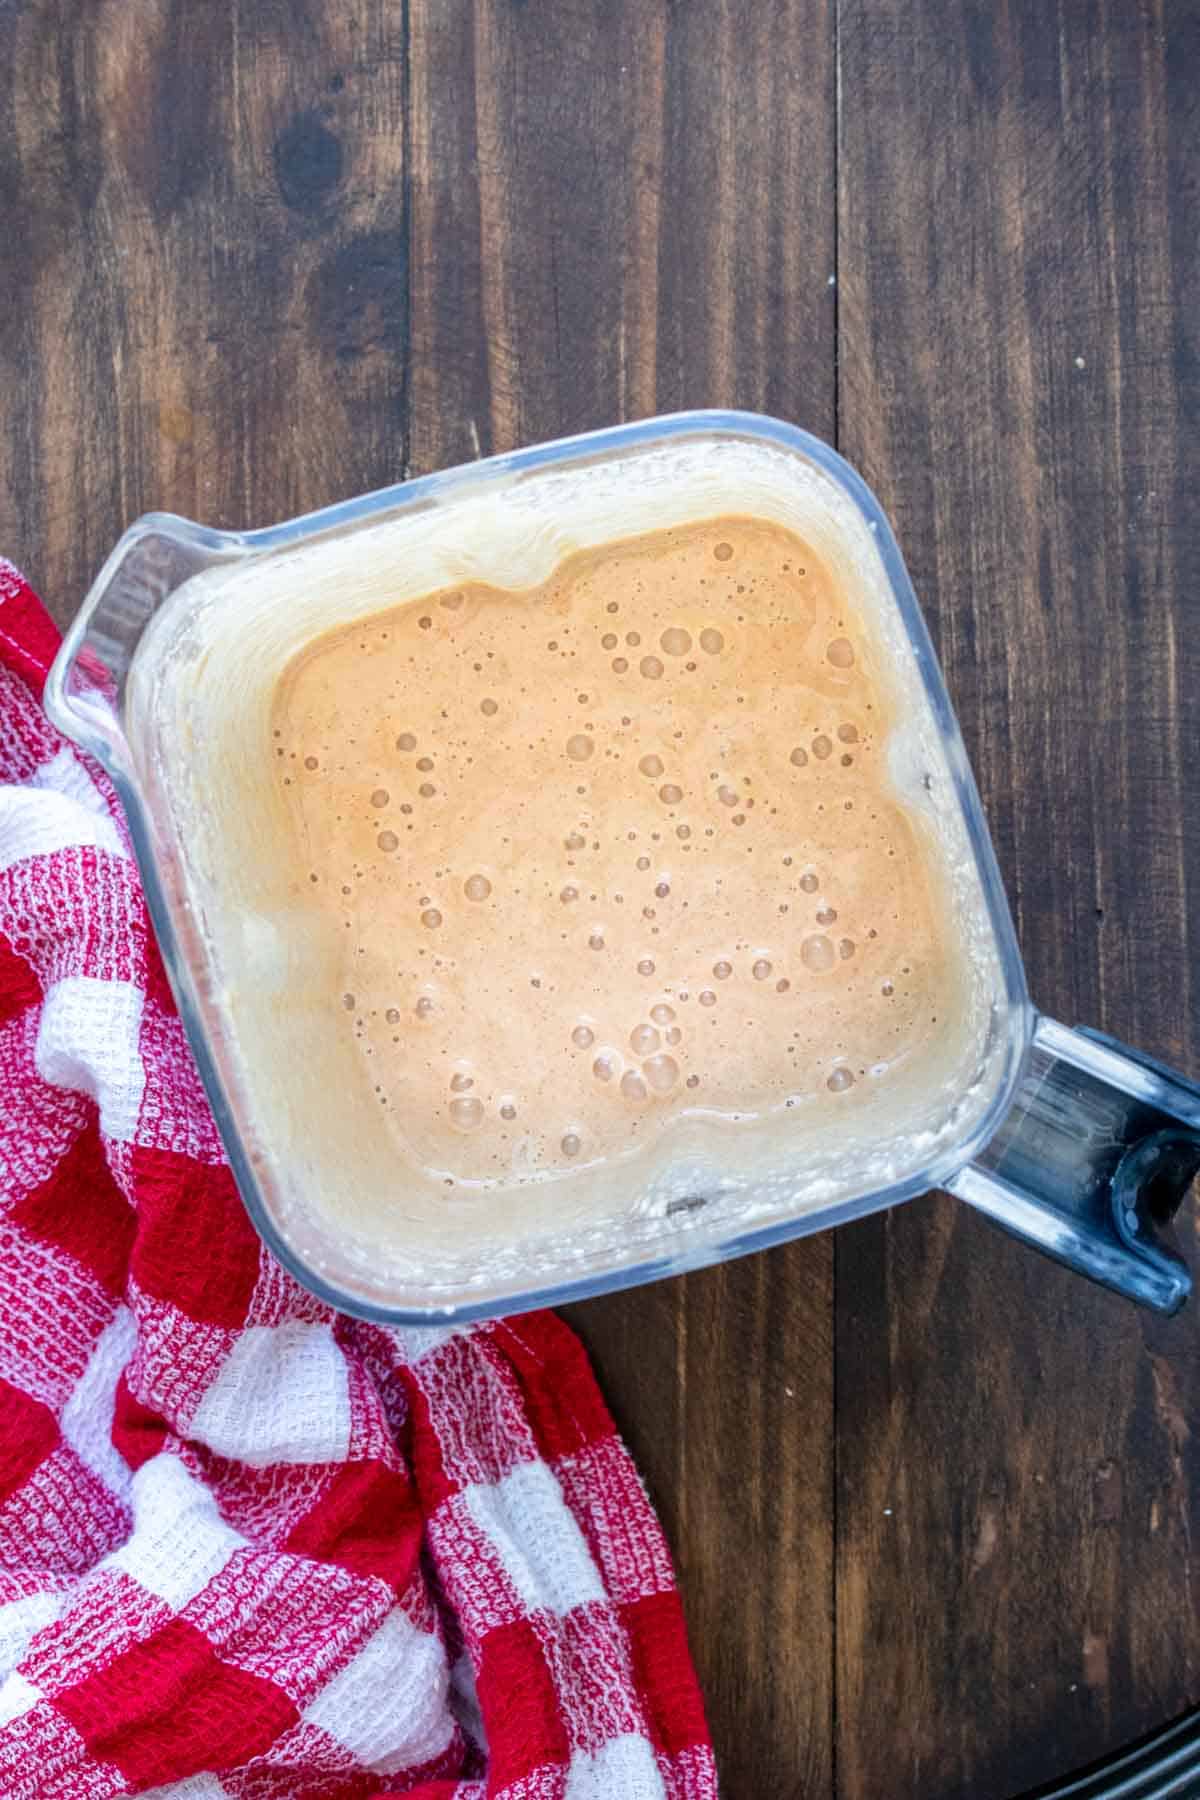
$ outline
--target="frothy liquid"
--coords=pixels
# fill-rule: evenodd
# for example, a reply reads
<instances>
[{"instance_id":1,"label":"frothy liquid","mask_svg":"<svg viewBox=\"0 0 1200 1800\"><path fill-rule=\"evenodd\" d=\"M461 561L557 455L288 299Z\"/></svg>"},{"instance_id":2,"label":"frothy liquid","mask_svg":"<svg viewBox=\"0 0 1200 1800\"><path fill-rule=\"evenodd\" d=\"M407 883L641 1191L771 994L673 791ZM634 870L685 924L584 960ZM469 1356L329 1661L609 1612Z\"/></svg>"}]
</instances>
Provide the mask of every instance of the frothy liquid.
<instances>
[{"instance_id":1,"label":"frothy liquid","mask_svg":"<svg viewBox=\"0 0 1200 1800\"><path fill-rule=\"evenodd\" d=\"M620 1160L660 1138L681 1112L737 1121L802 1106L807 1118L845 1119L960 1025L966 1003L961 938L947 926L951 900L935 835L895 788L887 759L897 694L871 621L810 543L768 519L722 516L575 552L538 587L511 589L469 581L362 617L308 642L279 677L269 704L278 837L262 854L290 872L290 902L303 926L305 981L324 1014L319 1050L328 1084L367 1134L388 1133L398 1161L444 1187L502 1189Z\"/></svg>"}]
</instances>

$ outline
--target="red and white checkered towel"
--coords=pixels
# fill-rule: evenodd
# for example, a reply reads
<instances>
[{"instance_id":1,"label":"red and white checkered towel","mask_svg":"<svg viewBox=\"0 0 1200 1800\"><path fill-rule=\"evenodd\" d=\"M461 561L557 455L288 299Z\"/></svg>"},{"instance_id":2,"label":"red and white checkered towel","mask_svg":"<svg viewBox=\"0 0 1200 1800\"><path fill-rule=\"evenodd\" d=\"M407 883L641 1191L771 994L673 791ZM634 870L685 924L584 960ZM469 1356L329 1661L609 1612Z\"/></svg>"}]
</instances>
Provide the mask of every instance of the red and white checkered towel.
<instances>
[{"instance_id":1,"label":"red and white checkered towel","mask_svg":"<svg viewBox=\"0 0 1200 1800\"><path fill-rule=\"evenodd\" d=\"M195 1800L351 1800L404 1792L432 1800L608 1800L714 1796L715 1771L665 1541L573 1334L547 1313L460 1331L387 1329L342 1318L291 1281L256 1238L236 1193L160 965L125 833L105 777L53 732L37 703L58 634L15 570L0 562L0 1791L9 1800L94 1800L144 1793Z\"/></svg>"}]
</instances>

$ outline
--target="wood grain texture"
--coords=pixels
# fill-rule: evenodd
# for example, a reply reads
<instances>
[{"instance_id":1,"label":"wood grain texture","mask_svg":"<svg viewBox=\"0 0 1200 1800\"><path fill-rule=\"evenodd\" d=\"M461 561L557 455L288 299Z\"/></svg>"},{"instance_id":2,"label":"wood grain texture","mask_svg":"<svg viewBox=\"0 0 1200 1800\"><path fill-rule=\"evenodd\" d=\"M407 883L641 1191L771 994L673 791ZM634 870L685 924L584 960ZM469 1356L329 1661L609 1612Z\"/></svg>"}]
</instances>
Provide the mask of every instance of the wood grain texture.
<instances>
[{"instance_id":1,"label":"wood grain texture","mask_svg":"<svg viewBox=\"0 0 1200 1800\"><path fill-rule=\"evenodd\" d=\"M827 436L833 433L833 21L822 0L678 7L594 0L522 5L412 0L413 466L422 470L524 442L683 406L735 404L791 414ZM829 1794L832 1781L832 1246L828 1239L570 1310L663 1518L675 1555L726 1789L731 1796Z\"/></svg>"},{"instance_id":2,"label":"wood grain texture","mask_svg":"<svg viewBox=\"0 0 1200 1800\"><path fill-rule=\"evenodd\" d=\"M0 375L6 396L0 454L0 519L7 554L22 564L62 620L72 614L118 532L144 509L168 508L230 528L262 524L398 478L405 472L409 374L405 128L406 47L403 10L381 0L329 7L312 0L244 0L206 12L203 28L183 0L40 0L0 9L0 211L8 238L0 254Z\"/></svg>"},{"instance_id":3,"label":"wood grain texture","mask_svg":"<svg viewBox=\"0 0 1200 1800\"><path fill-rule=\"evenodd\" d=\"M890 510L937 640L994 831L1036 999L1067 1022L1090 1021L1189 1070L1200 1068L1200 1025L1193 986L1200 879L1200 662L1199 369L1196 362L1200 15L1194 7L843 0L840 17L839 346L841 441ZM1087 1761L1200 1700L1200 1571L1192 1544L1200 1522L1200 1310L1165 1325L1029 1256L951 1201L929 1200L838 1235L838 1787L848 1797L994 1800Z\"/></svg>"},{"instance_id":4,"label":"wood grain texture","mask_svg":"<svg viewBox=\"0 0 1200 1800\"><path fill-rule=\"evenodd\" d=\"M680 406L734 404L771 410L841 442L889 507L936 634L978 772L1038 999L1059 1016L1092 1021L1196 1071L1200 735L1200 273L1200 8L1105 0L462 0L240 0L203 10L176 0L0 0L0 393L0 539L66 620L125 523L154 506L229 526L256 524L494 449ZM671 1537L730 1800L997 1800L1096 1755L1199 1700L1200 1308L1163 1325L1055 1271L949 1202L933 1198L838 1234L572 1310Z\"/></svg>"}]
</instances>

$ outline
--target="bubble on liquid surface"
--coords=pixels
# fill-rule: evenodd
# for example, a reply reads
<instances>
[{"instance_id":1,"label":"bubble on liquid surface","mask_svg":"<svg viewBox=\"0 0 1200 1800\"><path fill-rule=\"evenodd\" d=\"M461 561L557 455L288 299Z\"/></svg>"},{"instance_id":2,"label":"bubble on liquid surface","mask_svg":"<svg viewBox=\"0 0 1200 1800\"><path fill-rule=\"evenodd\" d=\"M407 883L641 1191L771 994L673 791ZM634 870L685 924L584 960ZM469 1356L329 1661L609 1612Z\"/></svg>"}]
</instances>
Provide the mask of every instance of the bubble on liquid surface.
<instances>
[{"instance_id":1,"label":"bubble on liquid surface","mask_svg":"<svg viewBox=\"0 0 1200 1800\"><path fill-rule=\"evenodd\" d=\"M663 673L664 666L661 660L657 657L649 655L641 659L639 667L641 675L648 679L659 679Z\"/></svg>"},{"instance_id":2,"label":"bubble on liquid surface","mask_svg":"<svg viewBox=\"0 0 1200 1800\"><path fill-rule=\"evenodd\" d=\"M656 884L655 891L656 897L663 899L669 897L671 891L669 883L664 880Z\"/></svg>"},{"instance_id":3,"label":"bubble on liquid surface","mask_svg":"<svg viewBox=\"0 0 1200 1800\"><path fill-rule=\"evenodd\" d=\"M718 801L723 805L730 808L734 807L738 804L739 796L735 789L727 785L720 785L717 790Z\"/></svg>"},{"instance_id":4,"label":"bubble on liquid surface","mask_svg":"<svg viewBox=\"0 0 1200 1800\"><path fill-rule=\"evenodd\" d=\"M504 1101L499 1108L499 1115L503 1120L510 1121L516 1118L516 1106L510 1101Z\"/></svg>"},{"instance_id":5,"label":"bubble on liquid surface","mask_svg":"<svg viewBox=\"0 0 1200 1800\"><path fill-rule=\"evenodd\" d=\"M843 960L849 960L854 956L856 947L854 941L848 938L843 938L839 941L838 948L839 957Z\"/></svg>"},{"instance_id":6,"label":"bubble on liquid surface","mask_svg":"<svg viewBox=\"0 0 1200 1800\"><path fill-rule=\"evenodd\" d=\"M661 1026L669 1025L676 1017L674 1010L669 1004L659 1003L651 1008L650 1016L654 1023Z\"/></svg>"},{"instance_id":7,"label":"bubble on liquid surface","mask_svg":"<svg viewBox=\"0 0 1200 1800\"><path fill-rule=\"evenodd\" d=\"M393 831L385 829L379 833L376 840L378 848L385 853L392 853L398 848L399 842L397 835Z\"/></svg>"},{"instance_id":8,"label":"bubble on liquid surface","mask_svg":"<svg viewBox=\"0 0 1200 1800\"><path fill-rule=\"evenodd\" d=\"M643 1065L643 1073L646 1083L653 1092L660 1093L668 1092L677 1082L679 1075L679 1067L674 1058L664 1052L649 1057Z\"/></svg>"},{"instance_id":9,"label":"bubble on liquid surface","mask_svg":"<svg viewBox=\"0 0 1200 1800\"><path fill-rule=\"evenodd\" d=\"M342 1003L344 1008L348 1011L354 1011L356 1003L355 996L350 993L344 993L342 997Z\"/></svg>"},{"instance_id":10,"label":"bubble on liquid surface","mask_svg":"<svg viewBox=\"0 0 1200 1800\"><path fill-rule=\"evenodd\" d=\"M655 964L651 958L641 958L637 965L637 972L644 977L649 977L655 973Z\"/></svg>"},{"instance_id":11,"label":"bubble on liquid surface","mask_svg":"<svg viewBox=\"0 0 1200 1800\"><path fill-rule=\"evenodd\" d=\"M791 752L790 757L790 761L794 766L801 767L806 766L809 760L807 752L801 747L797 746Z\"/></svg>"},{"instance_id":12,"label":"bubble on liquid surface","mask_svg":"<svg viewBox=\"0 0 1200 1800\"><path fill-rule=\"evenodd\" d=\"M838 727L837 734L840 741L847 744L857 743L859 735L857 728L852 724L844 723Z\"/></svg>"},{"instance_id":13,"label":"bubble on liquid surface","mask_svg":"<svg viewBox=\"0 0 1200 1800\"><path fill-rule=\"evenodd\" d=\"M448 1111L451 1122L459 1131L468 1132L477 1129L482 1122L484 1114L483 1102L475 1095L464 1095L454 1099L449 1103Z\"/></svg>"},{"instance_id":14,"label":"bubble on liquid surface","mask_svg":"<svg viewBox=\"0 0 1200 1800\"><path fill-rule=\"evenodd\" d=\"M415 1010L416 1016L423 1019L428 1018L434 1010L434 1002L429 996L421 996L416 1003Z\"/></svg>"},{"instance_id":15,"label":"bubble on liquid surface","mask_svg":"<svg viewBox=\"0 0 1200 1800\"><path fill-rule=\"evenodd\" d=\"M589 1048L594 1041L594 1032L585 1024L580 1024L574 1028L571 1034L573 1044L580 1048Z\"/></svg>"},{"instance_id":16,"label":"bubble on liquid surface","mask_svg":"<svg viewBox=\"0 0 1200 1800\"><path fill-rule=\"evenodd\" d=\"M386 1010L385 1017L387 1023L391 1025L395 1025L399 1023L401 1019L401 1014L398 1008L392 1007Z\"/></svg>"},{"instance_id":17,"label":"bubble on liquid surface","mask_svg":"<svg viewBox=\"0 0 1200 1800\"><path fill-rule=\"evenodd\" d=\"M627 1070L621 1078L620 1091L625 1098L639 1101L647 1098L647 1088L646 1083L641 1074L635 1070Z\"/></svg>"},{"instance_id":18,"label":"bubble on liquid surface","mask_svg":"<svg viewBox=\"0 0 1200 1800\"><path fill-rule=\"evenodd\" d=\"M837 921L837 912L832 906L824 905L815 914L816 922L823 926L828 926Z\"/></svg>"},{"instance_id":19,"label":"bubble on liquid surface","mask_svg":"<svg viewBox=\"0 0 1200 1800\"><path fill-rule=\"evenodd\" d=\"M576 831L569 834L564 841L567 851L575 852L585 848L586 841L583 835Z\"/></svg>"},{"instance_id":20,"label":"bubble on liquid surface","mask_svg":"<svg viewBox=\"0 0 1200 1800\"><path fill-rule=\"evenodd\" d=\"M813 972L824 972L833 966L835 959L835 953L832 941L824 934L814 934L804 939L800 949L801 960L806 968Z\"/></svg>"},{"instance_id":21,"label":"bubble on liquid surface","mask_svg":"<svg viewBox=\"0 0 1200 1800\"><path fill-rule=\"evenodd\" d=\"M561 889L559 899L564 904L570 904L576 901L579 897L579 891L577 887L571 884L567 884Z\"/></svg>"},{"instance_id":22,"label":"bubble on liquid surface","mask_svg":"<svg viewBox=\"0 0 1200 1800\"><path fill-rule=\"evenodd\" d=\"M850 641L844 637L839 637L829 643L826 654L831 665L840 669L846 669L852 666L855 660L855 653Z\"/></svg>"},{"instance_id":23,"label":"bubble on liquid surface","mask_svg":"<svg viewBox=\"0 0 1200 1800\"><path fill-rule=\"evenodd\" d=\"M592 1072L596 1079L605 1082L611 1081L616 1073L617 1060L613 1052L603 1051L595 1059L592 1066Z\"/></svg>"},{"instance_id":24,"label":"bubble on liquid surface","mask_svg":"<svg viewBox=\"0 0 1200 1800\"><path fill-rule=\"evenodd\" d=\"M498 704L495 699L488 697L482 700L480 704L480 710L483 715L489 717L495 716L498 710Z\"/></svg>"},{"instance_id":25,"label":"bubble on liquid surface","mask_svg":"<svg viewBox=\"0 0 1200 1800\"><path fill-rule=\"evenodd\" d=\"M813 738L812 747L813 755L822 761L828 758L832 751L832 741L822 733Z\"/></svg>"},{"instance_id":26,"label":"bubble on liquid surface","mask_svg":"<svg viewBox=\"0 0 1200 1800\"><path fill-rule=\"evenodd\" d=\"M683 1033L679 1027L673 1025L668 1028L665 1033L665 1040L668 1045L674 1046L679 1044L682 1040Z\"/></svg>"},{"instance_id":27,"label":"bubble on liquid surface","mask_svg":"<svg viewBox=\"0 0 1200 1800\"><path fill-rule=\"evenodd\" d=\"M714 548L713 554L715 559L722 562L730 560L733 555L733 546L727 542L723 541L717 544Z\"/></svg>"},{"instance_id":28,"label":"bubble on liquid surface","mask_svg":"<svg viewBox=\"0 0 1200 1800\"><path fill-rule=\"evenodd\" d=\"M830 1091L836 1093L845 1091L854 1085L854 1075L849 1069L843 1066L839 1066L832 1071L827 1080L826 1085Z\"/></svg>"},{"instance_id":29,"label":"bubble on liquid surface","mask_svg":"<svg viewBox=\"0 0 1200 1800\"><path fill-rule=\"evenodd\" d=\"M416 748L416 737L410 732L403 732L396 738L396 748L403 752L409 752Z\"/></svg>"},{"instance_id":30,"label":"bubble on liquid surface","mask_svg":"<svg viewBox=\"0 0 1200 1800\"><path fill-rule=\"evenodd\" d=\"M648 753L641 758L638 765L640 773L649 778L656 778L664 772L664 765L662 759L654 753Z\"/></svg>"},{"instance_id":31,"label":"bubble on liquid surface","mask_svg":"<svg viewBox=\"0 0 1200 1800\"><path fill-rule=\"evenodd\" d=\"M311 772L316 770L319 766L318 759L314 756L305 756L304 763L305 768Z\"/></svg>"},{"instance_id":32,"label":"bubble on liquid surface","mask_svg":"<svg viewBox=\"0 0 1200 1800\"><path fill-rule=\"evenodd\" d=\"M819 885L818 876L812 872L808 872L800 878L799 885L804 892L809 893L816 892Z\"/></svg>"},{"instance_id":33,"label":"bubble on liquid surface","mask_svg":"<svg viewBox=\"0 0 1200 1800\"><path fill-rule=\"evenodd\" d=\"M581 1140L578 1134L568 1131L561 1140L561 1150L566 1157L573 1158L579 1154L581 1147Z\"/></svg>"},{"instance_id":34,"label":"bubble on liquid surface","mask_svg":"<svg viewBox=\"0 0 1200 1800\"><path fill-rule=\"evenodd\" d=\"M628 661L624 656L619 656L613 659L612 666L614 673L623 674L627 672L629 667Z\"/></svg>"},{"instance_id":35,"label":"bubble on liquid surface","mask_svg":"<svg viewBox=\"0 0 1200 1800\"><path fill-rule=\"evenodd\" d=\"M480 902L487 899L492 891L492 885L489 879L480 873L476 873L469 877L464 884L464 892L469 901Z\"/></svg>"},{"instance_id":36,"label":"bubble on liquid surface","mask_svg":"<svg viewBox=\"0 0 1200 1800\"><path fill-rule=\"evenodd\" d=\"M428 908L421 913L421 922L428 929L436 929L442 925L442 914L437 908Z\"/></svg>"},{"instance_id":37,"label":"bubble on liquid surface","mask_svg":"<svg viewBox=\"0 0 1200 1800\"><path fill-rule=\"evenodd\" d=\"M659 797L662 802L669 806L677 805L683 798L683 791L677 784L666 783L659 790Z\"/></svg>"},{"instance_id":38,"label":"bubble on liquid surface","mask_svg":"<svg viewBox=\"0 0 1200 1800\"><path fill-rule=\"evenodd\" d=\"M724 646L723 634L717 629L709 627L702 630L699 636L699 643L702 650L708 654L713 655L719 654Z\"/></svg>"},{"instance_id":39,"label":"bubble on liquid surface","mask_svg":"<svg viewBox=\"0 0 1200 1800\"><path fill-rule=\"evenodd\" d=\"M428 756L419 757L415 765L418 771L425 773L431 772L434 768L434 760Z\"/></svg>"},{"instance_id":40,"label":"bubble on liquid surface","mask_svg":"<svg viewBox=\"0 0 1200 1800\"><path fill-rule=\"evenodd\" d=\"M418 791L421 797L426 798L430 798L434 796L437 791L433 783L425 782L420 785Z\"/></svg>"},{"instance_id":41,"label":"bubble on liquid surface","mask_svg":"<svg viewBox=\"0 0 1200 1800\"><path fill-rule=\"evenodd\" d=\"M733 974L732 964L725 960L720 960L713 965L712 973L717 980L726 980Z\"/></svg>"},{"instance_id":42,"label":"bubble on liquid surface","mask_svg":"<svg viewBox=\"0 0 1200 1800\"><path fill-rule=\"evenodd\" d=\"M761 981L767 979L772 972L772 964L767 958L760 958L755 961L752 967L752 974L755 980Z\"/></svg>"},{"instance_id":43,"label":"bubble on liquid surface","mask_svg":"<svg viewBox=\"0 0 1200 1800\"><path fill-rule=\"evenodd\" d=\"M652 1025L643 1023L634 1028L630 1036L630 1045L636 1055L645 1056L658 1049L660 1042L660 1032Z\"/></svg>"},{"instance_id":44,"label":"bubble on liquid surface","mask_svg":"<svg viewBox=\"0 0 1200 1800\"><path fill-rule=\"evenodd\" d=\"M610 633L605 633L601 640L602 648L610 651L616 648L618 641L617 635Z\"/></svg>"},{"instance_id":45,"label":"bubble on liquid surface","mask_svg":"<svg viewBox=\"0 0 1200 1800\"><path fill-rule=\"evenodd\" d=\"M717 1001L717 995L712 989L703 989L698 996L698 1000L700 1005L707 1008L715 1006Z\"/></svg>"},{"instance_id":46,"label":"bubble on liquid surface","mask_svg":"<svg viewBox=\"0 0 1200 1800\"><path fill-rule=\"evenodd\" d=\"M589 948L595 951L602 951L605 947L605 941L603 935L599 932L592 932L589 937Z\"/></svg>"},{"instance_id":47,"label":"bubble on liquid surface","mask_svg":"<svg viewBox=\"0 0 1200 1800\"><path fill-rule=\"evenodd\" d=\"M577 761L585 761L593 755L594 745L592 740L589 736L582 734L576 734L568 739L566 747L568 756Z\"/></svg>"},{"instance_id":48,"label":"bubble on liquid surface","mask_svg":"<svg viewBox=\"0 0 1200 1800\"><path fill-rule=\"evenodd\" d=\"M450 1088L453 1093L463 1093L469 1091L474 1085L474 1078L463 1071L458 1071L451 1077Z\"/></svg>"},{"instance_id":49,"label":"bubble on liquid surface","mask_svg":"<svg viewBox=\"0 0 1200 1800\"><path fill-rule=\"evenodd\" d=\"M665 654L677 657L685 656L692 647L691 635L681 627L668 627L660 636L660 647Z\"/></svg>"}]
</instances>

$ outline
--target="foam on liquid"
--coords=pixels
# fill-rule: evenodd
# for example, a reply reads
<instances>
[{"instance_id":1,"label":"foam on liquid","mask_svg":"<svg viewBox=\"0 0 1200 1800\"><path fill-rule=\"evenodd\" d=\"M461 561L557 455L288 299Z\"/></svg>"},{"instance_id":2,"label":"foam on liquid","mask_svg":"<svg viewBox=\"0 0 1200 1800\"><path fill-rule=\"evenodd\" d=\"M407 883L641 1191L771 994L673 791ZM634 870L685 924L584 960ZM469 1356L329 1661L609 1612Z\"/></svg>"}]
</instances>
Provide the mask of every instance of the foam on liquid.
<instances>
[{"instance_id":1,"label":"foam on liquid","mask_svg":"<svg viewBox=\"0 0 1200 1800\"><path fill-rule=\"evenodd\" d=\"M566 1273L690 1228L698 1190L720 1234L899 1178L927 1161L995 1091L984 1038L998 989L990 936L932 723L861 520L831 492L798 499L791 459L743 445L725 457L667 449L649 466L455 506L198 580L184 624L151 639L133 691L147 767L180 825L180 868L213 974L212 991L261 1162L273 1167L280 1218L311 1261L424 1292Z\"/></svg>"},{"instance_id":2,"label":"foam on liquid","mask_svg":"<svg viewBox=\"0 0 1200 1800\"><path fill-rule=\"evenodd\" d=\"M542 586L517 592L468 582L338 628L304 649L281 678L272 707L274 762L287 822L275 852L294 869L296 902L310 912L316 980L325 996L330 1075L377 1110L400 1155L442 1181L505 1185L619 1157L696 1106L733 1118L802 1101L834 1114L924 1048L961 1003L929 843L894 792L884 753L893 720L864 623L809 544L773 523L729 516L575 553Z\"/></svg>"}]
</instances>

